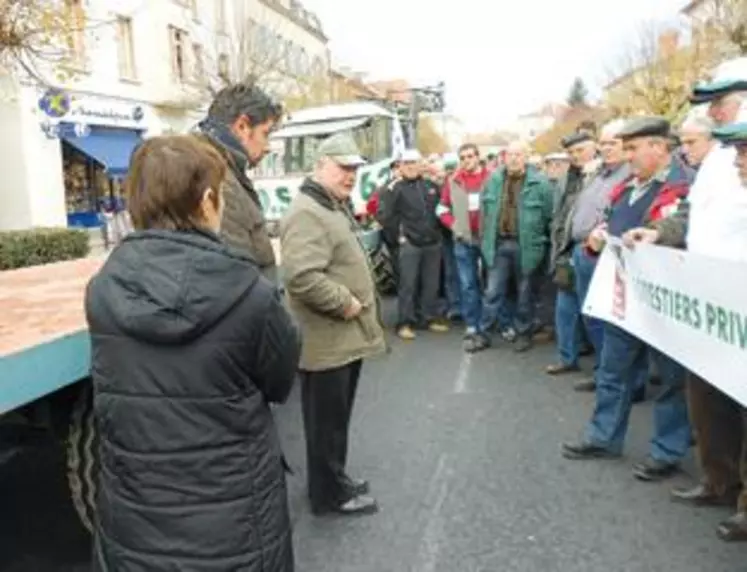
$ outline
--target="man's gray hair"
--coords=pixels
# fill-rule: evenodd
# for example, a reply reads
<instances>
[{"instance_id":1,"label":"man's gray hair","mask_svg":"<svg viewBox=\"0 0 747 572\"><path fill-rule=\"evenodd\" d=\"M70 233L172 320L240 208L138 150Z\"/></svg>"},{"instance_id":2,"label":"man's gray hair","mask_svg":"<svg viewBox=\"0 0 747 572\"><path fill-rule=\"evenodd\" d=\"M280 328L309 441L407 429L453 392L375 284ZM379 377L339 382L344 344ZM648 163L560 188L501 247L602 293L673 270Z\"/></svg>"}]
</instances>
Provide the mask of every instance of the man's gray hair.
<instances>
[{"instance_id":1,"label":"man's gray hair","mask_svg":"<svg viewBox=\"0 0 747 572\"><path fill-rule=\"evenodd\" d=\"M707 135L710 137L713 130L716 126L714 122L709 116L691 114L686 117L681 126L679 131L681 133L686 131L700 133Z\"/></svg>"},{"instance_id":2,"label":"man's gray hair","mask_svg":"<svg viewBox=\"0 0 747 572\"><path fill-rule=\"evenodd\" d=\"M627 120L620 118L611 121L605 124L601 131L601 138L609 138L616 139L619 135L628 122Z\"/></svg>"}]
</instances>

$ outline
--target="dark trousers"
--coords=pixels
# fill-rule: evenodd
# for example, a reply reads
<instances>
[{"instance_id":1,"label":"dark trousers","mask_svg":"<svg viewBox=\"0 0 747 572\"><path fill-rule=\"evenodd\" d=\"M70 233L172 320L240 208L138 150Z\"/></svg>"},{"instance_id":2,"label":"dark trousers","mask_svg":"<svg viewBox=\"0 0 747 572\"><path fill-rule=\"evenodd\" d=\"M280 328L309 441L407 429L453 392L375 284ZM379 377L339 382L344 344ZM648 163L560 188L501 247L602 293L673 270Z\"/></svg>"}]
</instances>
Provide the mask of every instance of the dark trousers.
<instances>
[{"instance_id":1,"label":"dark trousers","mask_svg":"<svg viewBox=\"0 0 747 572\"><path fill-rule=\"evenodd\" d=\"M492 323L497 322L501 330L513 327L518 334L524 337L531 336L535 313L535 299L537 271L523 272L520 266L520 247L516 240L506 239L500 241L496 248L495 258L488 270L488 282L483 301L483 323L487 330ZM517 299L513 313L510 309L510 304L508 298L510 284L513 279L517 284Z\"/></svg>"},{"instance_id":2,"label":"dark trousers","mask_svg":"<svg viewBox=\"0 0 747 572\"><path fill-rule=\"evenodd\" d=\"M310 372L301 372L303 421L306 438L308 493L312 508L319 509L333 507L348 501L353 496L350 491L349 482L345 469L347 459L349 426L362 364L362 360L357 360L349 364L330 370Z\"/></svg>"},{"instance_id":3,"label":"dark trousers","mask_svg":"<svg viewBox=\"0 0 747 572\"><path fill-rule=\"evenodd\" d=\"M398 326L414 326L419 324L421 316L425 322L430 322L439 317L438 306L438 294L441 259L441 243L427 246L416 246L407 242L399 246L399 257L398 320Z\"/></svg>"},{"instance_id":4,"label":"dark trousers","mask_svg":"<svg viewBox=\"0 0 747 572\"><path fill-rule=\"evenodd\" d=\"M747 511L747 409L712 385L690 372L687 381L687 394L690 419L696 439L697 453L704 479L717 493L724 494L733 490L741 490L738 502L738 510Z\"/></svg>"}]
</instances>

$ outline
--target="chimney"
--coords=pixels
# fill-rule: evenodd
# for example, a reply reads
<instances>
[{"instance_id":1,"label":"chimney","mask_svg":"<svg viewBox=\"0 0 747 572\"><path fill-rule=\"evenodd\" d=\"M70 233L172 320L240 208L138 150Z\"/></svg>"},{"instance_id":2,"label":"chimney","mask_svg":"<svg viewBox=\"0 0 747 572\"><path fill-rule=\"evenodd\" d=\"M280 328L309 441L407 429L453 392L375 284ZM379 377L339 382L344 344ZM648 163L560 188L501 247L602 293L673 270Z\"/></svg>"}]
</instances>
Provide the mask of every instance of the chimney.
<instances>
[{"instance_id":1,"label":"chimney","mask_svg":"<svg viewBox=\"0 0 747 572\"><path fill-rule=\"evenodd\" d=\"M672 29L664 32L659 35L658 42L658 56L662 59L668 59L674 56L678 50L680 34L677 30Z\"/></svg>"}]
</instances>

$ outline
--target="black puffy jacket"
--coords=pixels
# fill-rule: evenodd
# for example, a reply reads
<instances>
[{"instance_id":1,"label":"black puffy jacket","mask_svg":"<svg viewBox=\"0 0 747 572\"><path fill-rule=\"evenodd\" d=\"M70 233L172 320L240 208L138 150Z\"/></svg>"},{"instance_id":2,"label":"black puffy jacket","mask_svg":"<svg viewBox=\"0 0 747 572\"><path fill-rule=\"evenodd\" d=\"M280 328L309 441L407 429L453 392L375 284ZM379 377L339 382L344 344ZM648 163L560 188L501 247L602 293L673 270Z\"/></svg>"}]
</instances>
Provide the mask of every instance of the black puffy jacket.
<instances>
[{"instance_id":1,"label":"black puffy jacket","mask_svg":"<svg viewBox=\"0 0 747 572\"><path fill-rule=\"evenodd\" d=\"M209 233L148 231L128 235L87 287L86 310L92 341L92 370L101 459L94 561L94 570L105 572L291 572L294 567L284 470L278 438L268 403L285 401L291 389L300 353L300 335L274 287L262 277L256 265Z\"/></svg>"}]
</instances>

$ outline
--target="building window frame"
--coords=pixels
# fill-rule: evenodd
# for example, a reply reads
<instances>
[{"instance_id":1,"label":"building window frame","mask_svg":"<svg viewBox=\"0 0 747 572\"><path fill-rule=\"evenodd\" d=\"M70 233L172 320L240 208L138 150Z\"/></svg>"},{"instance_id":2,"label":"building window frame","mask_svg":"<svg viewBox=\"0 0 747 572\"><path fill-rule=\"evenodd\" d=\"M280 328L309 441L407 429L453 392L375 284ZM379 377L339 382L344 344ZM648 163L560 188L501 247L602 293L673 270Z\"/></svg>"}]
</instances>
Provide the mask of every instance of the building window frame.
<instances>
[{"instance_id":1,"label":"building window frame","mask_svg":"<svg viewBox=\"0 0 747 572\"><path fill-rule=\"evenodd\" d=\"M170 24L168 28L169 33L171 65L172 76L174 80L183 83L187 83L190 79L188 71L188 50L190 45L189 34L186 30Z\"/></svg>"},{"instance_id":2,"label":"building window frame","mask_svg":"<svg viewBox=\"0 0 747 572\"><path fill-rule=\"evenodd\" d=\"M119 72L119 76L121 80L130 81L138 81L138 72L135 53L133 18L128 16L118 15L116 18Z\"/></svg>"}]
</instances>

